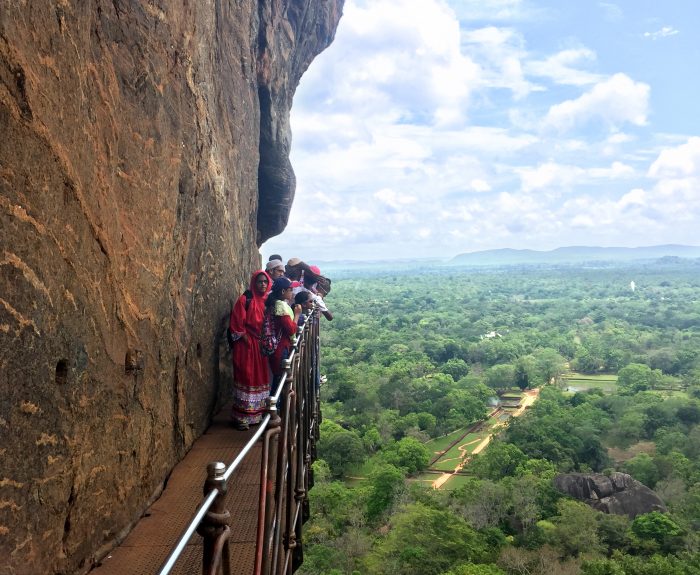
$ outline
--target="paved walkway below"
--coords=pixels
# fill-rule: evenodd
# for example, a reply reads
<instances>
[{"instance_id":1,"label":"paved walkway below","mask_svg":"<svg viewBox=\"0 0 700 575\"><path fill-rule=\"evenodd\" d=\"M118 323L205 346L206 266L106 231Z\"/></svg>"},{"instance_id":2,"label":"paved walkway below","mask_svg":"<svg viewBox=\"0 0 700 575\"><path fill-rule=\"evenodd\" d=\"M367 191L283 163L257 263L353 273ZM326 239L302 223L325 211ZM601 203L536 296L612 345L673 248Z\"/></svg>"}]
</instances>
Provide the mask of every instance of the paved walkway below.
<instances>
[{"instance_id":1,"label":"paved walkway below","mask_svg":"<svg viewBox=\"0 0 700 575\"><path fill-rule=\"evenodd\" d=\"M222 461L228 466L245 445L254 431L238 432L228 425L228 409L224 409L215 418L207 432L198 439L182 461L175 467L160 498L150 507L122 544L103 559L100 565L91 571L91 575L155 575L191 519L203 498L203 487L206 476L206 467L209 462ZM231 573L247 575L253 573L258 509L261 441L255 447L228 482L227 507L231 513ZM194 534L172 573L183 574L201 573L202 544L200 535Z\"/></svg>"}]
</instances>

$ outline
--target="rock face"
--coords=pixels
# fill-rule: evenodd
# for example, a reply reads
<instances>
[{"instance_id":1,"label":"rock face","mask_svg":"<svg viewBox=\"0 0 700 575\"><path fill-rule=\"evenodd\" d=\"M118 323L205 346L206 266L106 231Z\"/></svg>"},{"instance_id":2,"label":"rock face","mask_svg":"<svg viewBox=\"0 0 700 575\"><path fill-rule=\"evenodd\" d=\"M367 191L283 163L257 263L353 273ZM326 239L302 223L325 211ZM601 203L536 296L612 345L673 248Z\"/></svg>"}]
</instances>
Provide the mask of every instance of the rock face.
<instances>
[{"instance_id":1,"label":"rock face","mask_svg":"<svg viewBox=\"0 0 700 575\"><path fill-rule=\"evenodd\" d=\"M2 2L0 9L0 558L0 574L87 572L93 560L110 548L158 492L170 469L207 425L213 409L230 390L231 370L221 330L232 297L240 293L259 257L256 244L283 230L294 193L294 177L289 162L289 112L296 83L315 55L331 43L344 0L184 0L139 2L135 0L57 1L49 2Z\"/></svg>"},{"instance_id":2,"label":"rock face","mask_svg":"<svg viewBox=\"0 0 700 575\"><path fill-rule=\"evenodd\" d=\"M554 485L556 489L586 503L595 509L609 514L626 515L631 518L654 511L666 512L666 508L663 502L656 493L627 474L615 472L609 476L600 474L564 474L554 477Z\"/></svg>"}]
</instances>

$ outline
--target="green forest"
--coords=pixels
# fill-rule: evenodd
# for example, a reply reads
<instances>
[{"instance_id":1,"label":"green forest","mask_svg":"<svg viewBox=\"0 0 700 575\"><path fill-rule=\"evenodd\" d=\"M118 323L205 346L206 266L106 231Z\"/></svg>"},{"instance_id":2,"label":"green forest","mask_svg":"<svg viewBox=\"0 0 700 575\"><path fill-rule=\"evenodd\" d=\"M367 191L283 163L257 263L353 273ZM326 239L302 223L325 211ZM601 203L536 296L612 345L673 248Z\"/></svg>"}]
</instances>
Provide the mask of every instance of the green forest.
<instances>
[{"instance_id":1,"label":"green forest","mask_svg":"<svg viewBox=\"0 0 700 575\"><path fill-rule=\"evenodd\" d=\"M666 258L649 263L485 268L448 267L431 264L397 267L335 270L328 304L336 318L322 322L321 359L325 380L321 388L323 422L310 498L311 518L305 527L303 575L373 574L488 575L522 574L647 575L700 574L700 261ZM554 489L553 479L564 472L609 474L622 471L656 492L668 509L631 516L603 513Z\"/></svg>"}]
</instances>

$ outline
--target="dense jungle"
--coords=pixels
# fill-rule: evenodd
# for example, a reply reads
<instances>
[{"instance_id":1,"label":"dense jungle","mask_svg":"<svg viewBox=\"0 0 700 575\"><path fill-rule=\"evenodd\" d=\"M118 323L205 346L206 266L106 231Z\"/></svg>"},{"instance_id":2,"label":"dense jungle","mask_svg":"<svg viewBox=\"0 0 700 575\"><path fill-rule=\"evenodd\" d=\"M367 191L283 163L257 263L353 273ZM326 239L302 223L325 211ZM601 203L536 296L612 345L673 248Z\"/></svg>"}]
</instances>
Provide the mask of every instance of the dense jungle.
<instances>
[{"instance_id":1,"label":"dense jungle","mask_svg":"<svg viewBox=\"0 0 700 575\"><path fill-rule=\"evenodd\" d=\"M464 268L431 264L333 270L333 291L327 300L336 318L322 327L323 419L311 499L311 519L305 528L303 574L372 574L491 575L518 574L651 575L700 574L700 260L667 258L648 262L567 266ZM666 509L632 516L603 513L554 489L554 476L571 472L609 474L624 471L659 495ZM533 398L529 406L519 404L526 397Z\"/></svg>"}]
</instances>

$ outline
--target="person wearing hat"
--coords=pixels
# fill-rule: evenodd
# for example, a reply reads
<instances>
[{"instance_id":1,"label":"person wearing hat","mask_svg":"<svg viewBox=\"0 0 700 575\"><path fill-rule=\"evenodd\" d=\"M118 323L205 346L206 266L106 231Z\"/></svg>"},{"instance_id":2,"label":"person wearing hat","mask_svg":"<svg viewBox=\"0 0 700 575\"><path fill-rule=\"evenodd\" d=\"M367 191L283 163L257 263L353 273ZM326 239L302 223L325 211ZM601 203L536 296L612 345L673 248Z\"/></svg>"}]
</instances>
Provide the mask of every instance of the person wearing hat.
<instances>
[{"instance_id":1,"label":"person wearing hat","mask_svg":"<svg viewBox=\"0 0 700 575\"><path fill-rule=\"evenodd\" d=\"M285 268L282 260L277 259L273 259L268 261L266 265L266 272L269 274L273 281L285 275Z\"/></svg>"},{"instance_id":2,"label":"person wearing hat","mask_svg":"<svg viewBox=\"0 0 700 575\"><path fill-rule=\"evenodd\" d=\"M290 258L285 267L285 277L289 278L292 282L292 286L295 291L295 293L302 284L304 272L302 259L297 258Z\"/></svg>"},{"instance_id":3,"label":"person wearing hat","mask_svg":"<svg viewBox=\"0 0 700 575\"><path fill-rule=\"evenodd\" d=\"M271 394L276 393L276 387L284 371L283 360L287 358L296 339L297 324L301 313L301 305L295 304L293 309L289 305L292 300L292 283L286 276L275 279L265 304L265 313L271 315L274 321L275 331L280 334L279 342L273 354L269 356L269 363L273 378Z\"/></svg>"},{"instance_id":4,"label":"person wearing hat","mask_svg":"<svg viewBox=\"0 0 700 575\"><path fill-rule=\"evenodd\" d=\"M331 321L334 317L325 303L321 294L317 289L317 285L318 279L321 275L320 269L316 266L308 266L299 260L297 260L300 264L296 264L301 268L300 277L301 279L299 285L294 287L294 292L295 296L302 291L307 291L311 294L311 298L314 302L319 310L327 320ZM289 261L287 270L290 266ZM307 271L304 267L308 269Z\"/></svg>"}]
</instances>

